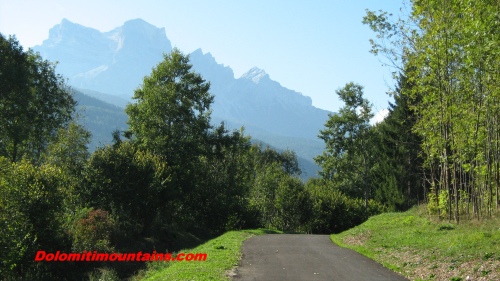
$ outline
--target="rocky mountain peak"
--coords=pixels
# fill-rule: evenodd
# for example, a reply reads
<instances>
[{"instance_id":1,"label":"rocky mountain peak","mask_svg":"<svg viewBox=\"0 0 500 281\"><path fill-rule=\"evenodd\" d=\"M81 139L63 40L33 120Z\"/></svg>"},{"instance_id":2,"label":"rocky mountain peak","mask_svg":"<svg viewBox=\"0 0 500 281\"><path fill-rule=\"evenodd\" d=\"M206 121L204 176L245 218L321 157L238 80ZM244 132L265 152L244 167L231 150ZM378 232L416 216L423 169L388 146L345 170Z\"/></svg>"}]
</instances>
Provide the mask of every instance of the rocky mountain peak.
<instances>
[{"instance_id":1,"label":"rocky mountain peak","mask_svg":"<svg viewBox=\"0 0 500 281\"><path fill-rule=\"evenodd\" d=\"M193 66L195 71L199 73L214 84L211 85L217 87L218 82L225 84L231 83L234 78L233 70L229 67L222 64L219 64L210 52L204 54L201 48L199 48L191 53L189 56L190 62Z\"/></svg>"},{"instance_id":2,"label":"rocky mountain peak","mask_svg":"<svg viewBox=\"0 0 500 281\"><path fill-rule=\"evenodd\" d=\"M43 45L53 46L62 43L73 43L79 39L77 38L89 38L96 39L102 36L98 30L97 30L74 23L65 18L63 18L60 24L56 25L49 30L49 38L43 42Z\"/></svg>"},{"instance_id":3,"label":"rocky mountain peak","mask_svg":"<svg viewBox=\"0 0 500 281\"><path fill-rule=\"evenodd\" d=\"M166 50L168 51L172 49L171 43L166 35L165 28L159 28L141 19L134 19L126 22L121 26L104 34L104 35L117 43L117 50L126 47L137 50L141 48L160 50Z\"/></svg>"},{"instance_id":4,"label":"rocky mountain peak","mask_svg":"<svg viewBox=\"0 0 500 281\"><path fill-rule=\"evenodd\" d=\"M246 79L251 80L255 83L258 84L261 80L265 79L270 80L270 78L269 76L264 70L257 67L254 67L248 71L241 76L242 79Z\"/></svg>"}]
</instances>

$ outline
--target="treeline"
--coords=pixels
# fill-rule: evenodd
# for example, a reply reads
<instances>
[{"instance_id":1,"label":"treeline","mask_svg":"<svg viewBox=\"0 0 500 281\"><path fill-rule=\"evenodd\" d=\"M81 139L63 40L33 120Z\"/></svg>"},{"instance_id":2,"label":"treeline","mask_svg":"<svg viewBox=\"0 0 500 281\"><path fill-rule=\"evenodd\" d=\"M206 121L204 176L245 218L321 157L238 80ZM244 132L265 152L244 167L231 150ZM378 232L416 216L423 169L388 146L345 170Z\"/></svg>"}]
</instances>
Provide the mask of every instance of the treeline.
<instances>
[{"instance_id":1,"label":"treeline","mask_svg":"<svg viewBox=\"0 0 500 281\"><path fill-rule=\"evenodd\" d=\"M363 20L376 34L376 38L370 40L373 54L385 56L387 64L394 68L394 77L397 82L392 92L394 103L389 105L389 115L380 123L370 127L371 110L370 103L363 98L362 87L351 82L336 92L345 105L336 115L332 115L321 132L319 137L325 141L326 151L315 159L322 168L322 180L330 183L347 195L357 198L372 199L393 210L404 210L416 204L426 202L430 215L458 222L462 219L490 217L500 210L500 34L500 2L484 0L480 1L442 0L422 1L415 0L404 7L409 13L397 19L383 11L377 12L368 11Z\"/></svg>"},{"instance_id":2,"label":"treeline","mask_svg":"<svg viewBox=\"0 0 500 281\"><path fill-rule=\"evenodd\" d=\"M462 218L479 218L492 216L500 207L500 79L500 6L498 1L456 1L446 0L418 1L411 2L411 11L404 19L394 20L385 12L368 12L364 20L377 34L377 39L372 41L372 53L384 55L400 74L400 86L395 93L396 101L407 107L408 117L399 119L400 124L410 124L408 134L415 143L414 150L421 160L420 169L408 170L407 174L418 172L415 182L423 185L427 194L429 213L458 222Z\"/></svg>"},{"instance_id":3,"label":"treeline","mask_svg":"<svg viewBox=\"0 0 500 281\"><path fill-rule=\"evenodd\" d=\"M54 65L30 50L24 51L15 38L0 37L0 88L0 225L0 276L7 280L79 280L90 277L98 279L104 276L125 277L137 271L144 263L60 262L34 262L37 250L69 252L97 251L102 252L175 251L193 241L200 241L234 229L263 227L294 232L332 233L347 229L367 219L369 215L382 211L384 206L372 200L367 201L347 196L327 181L313 180L305 184L300 179L297 158L293 151L278 152L270 148L252 144L242 131L227 131L223 124L216 126L210 125L210 106L213 101L209 83L191 69L188 58L176 49L165 56L134 94L135 102L127 106L129 131L113 131L113 143L90 153L87 148L91 134L73 120L75 104L71 91L54 71Z\"/></svg>"},{"instance_id":4,"label":"treeline","mask_svg":"<svg viewBox=\"0 0 500 281\"><path fill-rule=\"evenodd\" d=\"M322 155L314 158L322 169L320 173L321 179L317 180L350 197L362 201L369 214L371 202L383 205L386 210L393 211L400 211L405 210L425 200L425 184L422 180L422 162L419 154L420 137L412 132L412 127L415 122L415 117L409 107L409 101L403 96L395 95L395 104L390 105L388 116L381 123L371 126L369 121L373 116L371 105L367 99L363 98L363 86L351 82L336 92L345 105L336 114L332 114L325 125L325 129L320 132L319 137L324 140L326 147ZM406 84L402 76L397 92Z\"/></svg>"}]
</instances>

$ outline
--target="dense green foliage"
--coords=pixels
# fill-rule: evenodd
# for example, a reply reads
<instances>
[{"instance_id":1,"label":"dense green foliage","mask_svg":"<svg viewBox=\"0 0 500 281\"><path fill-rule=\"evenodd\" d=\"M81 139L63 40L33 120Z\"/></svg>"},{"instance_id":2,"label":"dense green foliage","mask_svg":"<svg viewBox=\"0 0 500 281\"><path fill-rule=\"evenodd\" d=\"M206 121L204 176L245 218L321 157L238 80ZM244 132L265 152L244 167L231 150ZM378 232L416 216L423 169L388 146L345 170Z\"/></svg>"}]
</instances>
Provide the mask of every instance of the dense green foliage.
<instances>
[{"instance_id":1,"label":"dense green foliage","mask_svg":"<svg viewBox=\"0 0 500 281\"><path fill-rule=\"evenodd\" d=\"M62 77L54 72L55 65L42 59L39 55L34 53L30 50L25 52L14 37L7 38L0 34L0 130L0 156L5 156L14 162L26 157L34 161L38 161L48 144L53 138L59 128L67 124L71 118L75 103L70 93L65 85Z\"/></svg>"},{"instance_id":2,"label":"dense green foliage","mask_svg":"<svg viewBox=\"0 0 500 281\"><path fill-rule=\"evenodd\" d=\"M166 209L167 204L160 204L164 196L160 196L165 192L168 176L168 169L165 163L158 157L137 148L128 142L98 149L88 161L82 173L81 186L78 193L83 206L105 210L118 219L119 227L128 238L126 242L130 243L147 234L156 218L157 209Z\"/></svg>"},{"instance_id":3,"label":"dense green foliage","mask_svg":"<svg viewBox=\"0 0 500 281\"><path fill-rule=\"evenodd\" d=\"M368 100L363 98L362 86L352 83L348 83L345 87L336 91L339 97L345 104L337 114L330 115L329 119L325 125L325 129L321 131L319 137L325 141L326 148L322 155L318 156L315 160L322 168L321 174L324 179L333 182L340 190L349 195L355 197L363 197L368 201L369 193L368 171L372 165L370 161L368 153L369 149L370 130L369 121L373 115Z\"/></svg>"},{"instance_id":4,"label":"dense green foliage","mask_svg":"<svg viewBox=\"0 0 500 281\"><path fill-rule=\"evenodd\" d=\"M500 8L497 1L451 1L447 0L421 1L415 0L407 19L393 22L387 13L368 12L364 20L377 34L377 40L372 40L373 53L385 55L404 77L404 83L400 89L399 100L405 102L411 112L410 119L400 119L412 123L411 131L416 134L419 145L422 167L419 182L427 182L424 192L429 194L429 210L432 214L458 221L462 218L490 216L500 208L500 186L499 73L500 50L499 46Z\"/></svg>"},{"instance_id":5,"label":"dense green foliage","mask_svg":"<svg viewBox=\"0 0 500 281\"><path fill-rule=\"evenodd\" d=\"M315 159L322 168L321 177L335 190L354 198L373 199L393 210L404 210L419 202L427 202L430 214L458 222L462 218L492 216L500 207L500 187L499 104L498 69L500 51L497 28L500 23L498 2L492 1L457 1L437 0L433 1L412 1L411 14L393 23L387 12L368 12L362 21L378 34L376 40L372 40L372 53L386 55L388 65L394 67L397 84L393 92L395 103L390 105L389 114L384 121L373 126L368 125L368 103L362 99L362 87L351 83L336 92L345 105L336 115L332 115L319 135L326 143L326 151Z\"/></svg>"},{"instance_id":6,"label":"dense green foliage","mask_svg":"<svg viewBox=\"0 0 500 281\"><path fill-rule=\"evenodd\" d=\"M370 127L369 121L372 116L369 102L363 98L362 86L350 82L343 88L336 92L345 105L338 113L330 116L319 136L325 142L326 148L324 152L315 159L322 168L321 174L322 180L320 185L327 186L336 197L351 200L347 205L354 210L359 208L357 199L363 199L366 213L361 212L347 223L351 226L361 222L369 216L384 209L399 210L406 209L424 199L423 188L420 181L421 162L418 157L420 140L412 131L412 127L415 122L407 101L404 97L399 95L399 87L395 94L395 104L391 104L388 116L383 122ZM401 87L407 86L402 76ZM310 181L311 186L318 185L317 181ZM331 229L337 231L345 229L336 227Z\"/></svg>"},{"instance_id":7,"label":"dense green foliage","mask_svg":"<svg viewBox=\"0 0 500 281\"><path fill-rule=\"evenodd\" d=\"M371 169L372 176L371 181L371 186L373 189L373 199L379 202L384 202L389 208L397 210L405 210L416 204L423 202L425 198L426 183L423 177L424 171L422 158L420 157L421 149L420 150L421 138L413 131L413 127L416 121L416 115L410 108L410 101L408 97L401 94L403 89L409 87L404 76L400 76L398 86L394 94L395 104L390 104L388 116L380 123L372 127L373 134L372 138L373 144L371 152L376 160Z\"/></svg>"},{"instance_id":8,"label":"dense green foliage","mask_svg":"<svg viewBox=\"0 0 500 281\"><path fill-rule=\"evenodd\" d=\"M0 231L1 258L0 275L7 277L23 276L27 279L37 279L48 278L51 272L56 274L60 267L56 264L33 263L36 251L40 249L47 251L54 251L67 248L69 244L69 238L64 232L64 211L63 207L67 189L72 184L62 170L50 165L36 166L24 160L17 163L11 163L6 157L0 157L0 222L1 226Z\"/></svg>"},{"instance_id":9,"label":"dense green foliage","mask_svg":"<svg viewBox=\"0 0 500 281\"><path fill-rule=\"evenodd\" d=\"M367 201L363 199L350 197L340 191L333 182L320 179L309 180L306 186L311 195L312 207L312 215L309 223L311 232L324 234L333 233L337 233L343 231L361 223L371 216L380 213L386 209L383 205L371 199Z\"/></svg>"}]
</instances>

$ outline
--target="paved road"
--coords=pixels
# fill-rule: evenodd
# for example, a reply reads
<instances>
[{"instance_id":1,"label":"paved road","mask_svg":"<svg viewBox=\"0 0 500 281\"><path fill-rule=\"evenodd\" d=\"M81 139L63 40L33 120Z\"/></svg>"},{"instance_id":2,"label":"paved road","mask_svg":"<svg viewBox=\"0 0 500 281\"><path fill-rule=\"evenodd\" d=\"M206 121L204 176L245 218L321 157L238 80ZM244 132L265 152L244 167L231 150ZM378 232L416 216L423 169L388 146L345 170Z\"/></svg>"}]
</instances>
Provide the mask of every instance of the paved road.
<instances>
[{"instance_id":1,"label":"paved road","mask_svg":"<svg viewBox=\"0 0 500 281\"><path fill-rule=\"evenodd\" d=\"M248 281L252 280L261 281L277 281L282 280L291 281L300 280L359 281L369 280L392 281L405 281L406 279L375 262L351 250L340 247L332 243L327 235L270 234L251 237L244 242L242 250L243 256L237 271L237 275L232 278L236 281Z\"/></svg>"}]
</instances>

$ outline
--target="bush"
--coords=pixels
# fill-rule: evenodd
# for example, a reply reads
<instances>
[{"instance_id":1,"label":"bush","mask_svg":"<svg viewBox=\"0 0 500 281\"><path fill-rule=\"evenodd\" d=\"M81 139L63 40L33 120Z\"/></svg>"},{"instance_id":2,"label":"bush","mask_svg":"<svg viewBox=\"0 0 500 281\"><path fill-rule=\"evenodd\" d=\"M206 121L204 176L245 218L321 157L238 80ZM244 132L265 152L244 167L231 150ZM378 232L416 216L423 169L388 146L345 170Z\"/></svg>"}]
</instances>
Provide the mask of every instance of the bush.
<instances>
[{"instance_id":1,"label":"bush","mask_svg":"<svg viewBox=\"0 0 500 281\"><path fill-rule=\"evenodd\" d=\"M306 184L306 188L310 195L312 202L312 217L309 228L311 232L321 234L339 233L360 224L365 221L371 216L386 211L383 205L373 200L368 200L365 207L365 201L361 199L348 197L340 191L334 188L330 183L313 179Z\"/></svg>"},{"instance_id":2,"label":"bush","mask_svg":"<svg viewBox=\"0 0 500 281\"><path fill-rule=\"evenodd\" d=\"M0 157L0 250L0 275L5 277L35 279L42 275L50 277L50 272L56 271L63 265L51 263L35 263L34 258L38 250L43 250L48 252L63 251L69 249L69 239L63 228L63 195L68 185L68 177L59 169L49 165L35 166L25 160L18 163L11 163L6 158Z\"/></svg>"},{"instance_id":3,"label":"bush","mask_svg":"<svg viewBox=\"0 0 500 281\"><path fill-rule=\"evenodd\" d=\"M275 220L275 225L279 230L286 231L303 231L308 230L306 226L308 220L310 219L312 210L312 203L310 199L309 193L306 192L303 184L300 179L288 176L281 180L276 191L275 207L277 210L277 216Z\"/></svg>"},{"instance_id":4,"label":"bush","mask_svg":"<svg viewBox=\"0 0 500 281\"><path fill-rule=\"evenodd\" d=\"M122 244L126 245L150 234L157 218L163 215L162 219L167 220L171 213L171 208L168 207L169 199L167 187L168 177L167 173L168 168L165 162L158 157L139 149L130 142L123 142L114 146L107 146L96 151L89 160L83 172L83 182L80 194L83 206L106 211L113 217L117 224Z\"/></svg>"},{"instance_id":5,"label":"bush","mask_svg":"<svg viewBox=\"0 0 500 281\"><path fill-rule=\"evenodd\" d=\"M72 246L72 250L76 252L91 251L96 250L99 252L111 252L115 249L111 246L110 237L116 226L116 222L111 217L108 212L100 209L94 210L91 208L85 208L80 210L77 215L72 224L70 232L73 240Z\"/></svg>"}]
</instances>

